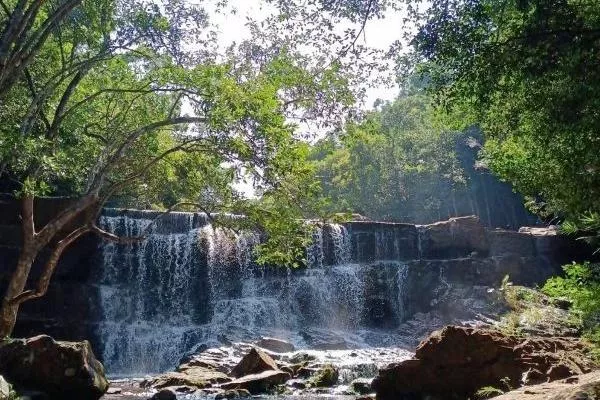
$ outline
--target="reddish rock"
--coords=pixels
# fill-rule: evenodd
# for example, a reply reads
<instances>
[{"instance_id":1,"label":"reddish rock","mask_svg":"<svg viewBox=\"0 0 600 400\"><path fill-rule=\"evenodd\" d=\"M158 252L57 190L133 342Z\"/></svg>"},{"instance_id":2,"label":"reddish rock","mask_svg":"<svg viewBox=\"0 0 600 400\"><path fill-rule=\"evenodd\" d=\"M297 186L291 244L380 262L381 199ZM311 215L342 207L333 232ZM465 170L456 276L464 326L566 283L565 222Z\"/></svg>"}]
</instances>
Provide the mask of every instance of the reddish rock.
<instances>
[{"instance_id":1,"label":"reddish rock","mask_svg":"<svg viewBox=\"0 0 600 400\"><path fill-rule=\"evenodd\" d=\"M564 378L568 376L589 372L593 366L587 355L587 348L578 340L567 338L535 338L523 339L507 335L495 330L449 326L433 333L417 347L414 359L391 365L381 370L372 385L379 400L410 398L420 398L428 395L443 398L467 398L483 387L490 386L502 389L519 387L525 384L532 384Z\"/></svg>"},{"instance_id":2,"label":"reddish rock","mask_svg":"<svg viewBox=\"0 0 600 400\"><path fill-rule=\"evenodd\" d=\"M225 374L221 372L200 367L192 367L180 372L169 372L149 379L142 382L141 386L145 387L162 388L178 386L186 386L198 388L207 388L213 385L231 381L231 379Z\"/></svg>"},{"instance_id":3,"label":"reddish rock","mask_svg":"<svg viewBox=\"0 0 600 400\"><path fill-rule=\"evenodd\" d=\"M277 370L268 370L255 374L247 375L227 383L221 385L221 388L229 390L230 389L244 389L253 394L265 393L273 387L284 383L291 378L289 374L285 372Z\"/></svg>"},{"instance_id":4,"label":"reddish rock","mask_svg":"<svg viewBox=\"0 0 600 400\"><path fill-rule=\"evenodd\" d=\"M85 400L97 400L107 391L109 385L105 375L103 366L94 356L89 342L68 342L56 341L45 334L28 339L14 339L0 343L0 374L16 387L37 390L46 393L52 398L69 398Z\"/></svg>"},{"instance_id":5,"label":"reddish rock","mask_svg":"<svg viewBox=\"0 0 600 400\"><path fill-rule=\"evenodd\" d=\"M231 375L237 378L252 374L257 374L266 371L280 371L276 363L269 355L257 348L252 348L248 354L242 358L242 359L231 371L230 375Z\"/></svg>"}]
</instances>

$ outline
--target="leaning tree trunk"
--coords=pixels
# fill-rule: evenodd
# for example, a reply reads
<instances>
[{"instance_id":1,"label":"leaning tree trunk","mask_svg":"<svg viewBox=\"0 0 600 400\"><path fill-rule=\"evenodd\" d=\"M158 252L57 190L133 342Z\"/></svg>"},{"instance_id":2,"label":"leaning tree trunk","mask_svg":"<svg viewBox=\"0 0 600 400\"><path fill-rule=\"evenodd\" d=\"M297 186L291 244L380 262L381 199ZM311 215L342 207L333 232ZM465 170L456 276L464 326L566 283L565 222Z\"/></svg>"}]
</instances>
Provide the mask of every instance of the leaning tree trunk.
<instances>
[{"instance_id":1,"label":"leaning tree trunk","mask_svg":"<svg viewBox=\"0 0 600 400\"><path fill-rule=\"evenodd\" d=\"M10 336L14 328L20 303L12 300L23 292L34 260L37 252L31 245L22 249L16 268L12 275L10 282L3 299L0 311L0 338Z\"/></svg>"},{"instance_id":2,"label":"leaning tree trunk","mask_svg":"<svg viewBox=\"0 0 600 400\"><path fill-rule=\"evenodd\" d=\"M35 243L35 229L33 217L33 196L26 196L22 201L22 211L21 215L22 221L22 246L17 263L16 268L12 274L11 279L3 299L0 311L0 338L10 336L15 326L17 313L19 308L19 303L13 301L14 298L22 293L24 289L33 263L39 250Z\"/></svg>"},{"instance_id":3,"label":"leaning tree trunk","mask_svg":"<svg viewBox=\"0 0 600 400\"><path fill-rule=\"evenodd\" d=\"M22 245L16 267L11 276L10 282L3 298L0 310L0 339L11 335L15 325L20 304L29 300L41 297L45 294L57 264L64 250L79 237L93 228L89 219L81 222L81 226L54 244L50 254L42 270L35 289L24 290L33 264L42 249L52 241L57 239L57 235L66 224L70 222L84 210L95 204L97 198L93 196L84 196L59 214L43 228L38 233L34 228L33 197L27 196L22 199Z\"/></svg>"}]
</instances>

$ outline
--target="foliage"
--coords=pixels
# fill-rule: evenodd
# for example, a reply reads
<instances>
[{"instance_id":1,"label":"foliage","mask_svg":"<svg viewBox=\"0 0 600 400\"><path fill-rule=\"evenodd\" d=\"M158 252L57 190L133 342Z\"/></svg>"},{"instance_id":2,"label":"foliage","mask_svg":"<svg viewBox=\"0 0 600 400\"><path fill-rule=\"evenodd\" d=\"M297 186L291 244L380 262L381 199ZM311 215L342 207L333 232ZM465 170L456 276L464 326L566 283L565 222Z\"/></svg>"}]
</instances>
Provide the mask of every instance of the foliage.
<instances>
[{"instance_id":1,"label":"foliage","mask_svg":"<svg viewBox=\"0 0 600 400\"><path fill-rule=\"evenodd\" d=\"M413 43L415 51L412 57L418 64L417 71L428 80L430 90L435 93L441 109L451 112L460 125L480 124L486 136L485 159L490 168L502 178L512 183L518 191L528 196L536 211L547 216L557 215L577 220L583 213L600 211L600 150L599 145L600 119L596 111L600 105L600 72L597 67L600 51L600 8L596 0L518 0L434 0L427 12L416 15L419 28Z\"/></svg>"},{"instance_id":2,"label":"foliage","mask_svg":"<svg viewBox=\"0 0 600 400\"><path fill-rule=\"evenodd\" d=\"M322 58L323 42L314 31L297 33L315 41L309 53L299 51L300 41L278 40L273 36L292 14L281 4L267 26L252 25L257 47L249 50L246 43L231 47L225 55L217 53L215 33L211 31L203 6L177 0L164 0L160 2L106 0L94 2L73 2L73 8L52 30L14 83L2 93L0 140L0 186L21 196L60 195L75 197L95 196L98 208L104 205L166 209L183 202L185 209L246 214L245 223L262 228L269 240L259 248L259 261L295 266L302 265L301 252L309 233L300 219L318 209L318 183L308 162L308 147L299 140L294 118L332 123L353 107L356 92L349 86L353 75L341 67L347 55L328 51L329 61ZM250 198L236 189L236 182L249 180L257 198ZM12 24L9 14L20 10L8 8L0 21L4 27ZM351 18L349 14L338 16L337 22ZM46 14L42 11L38 17L42 22ZM226 2L217 4L218 13Z\"/></svg>"},{"instance_id":3,"label":"foliage","mask_svg":"<svg viewBox=\"0 0 600 400\"><path fill-rule=\"evenodd\" d=\"M325 194L331 199L330 211L357 213L374 218L404 220L416 215L437 215L441 206L453 191L462 189L466 181L454 151L460 134L442 129L437 122L427 97L417 93L399 98L390 104L384 105L380 111L372 112L363 123L350 123L338 137L322 140L313 147L312 154Z\"/></svg>"},{"instance_id":4,"label":"foliage","mask_svg":"<svg viewBox=\"0 0 600 400\"><path fill-rule=\"evenodd\" d=\"M550 279L546 282L542 289L543 292L555 298L562 298L570 300L573 305L573 311L581 320L585 329L590 333L597 335L599 330L600 318L600 264L586 262L581 264L575 263L564 266L565 276L563 277L558 276Z\"/></svg>"},{"instance_id":5,"label":"foliage","mask_svg":"<svg viewBox=\"0 0 600 400\"><path fill-rule=\"evenodd\" d=\"M479 399L487 399L504 394L504 391L500 389L490 386L486 386L481 388L475 393L476 398Z\"/></svg>"}]
</instances>

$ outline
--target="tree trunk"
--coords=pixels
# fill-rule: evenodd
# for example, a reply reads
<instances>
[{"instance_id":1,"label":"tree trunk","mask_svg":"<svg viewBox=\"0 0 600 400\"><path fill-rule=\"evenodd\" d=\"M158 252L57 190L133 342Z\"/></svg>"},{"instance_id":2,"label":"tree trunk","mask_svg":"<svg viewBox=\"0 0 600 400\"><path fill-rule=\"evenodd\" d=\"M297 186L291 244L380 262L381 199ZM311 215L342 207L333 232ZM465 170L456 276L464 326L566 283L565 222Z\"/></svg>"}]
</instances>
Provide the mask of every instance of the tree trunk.
<instances>
[{"instance_id":1,"label":"tree trunk","mask_svg":"<svg viewBox=\"0 0 600 400\"><path fill-rule=\"evenodd\" d=\"M33 263L39 251L39 247L35 243L34 206L34 201L33 196L26 196L21 200L22 206L21 216L22 238L22 245L16 267L12 274L10 282L3 299L0 311L0 338L10 336L15 326L19 304L12 301L13 298L22 293L25 286Z\"/></svg>"},{"instance_id":2,"label":"tree trunk","mask_svg":"<svg viewBox=\"0 0 600 400\"><path fill-rule=\"evenodd\" d=\"M36 232L34 221L34 201L33 196L25 196L22 200L22 210L21 214L22 224L22 245L16 267L12 274L10 282L3 299L0 311L0 339L11 335L15 325L20 303L28 300L41 297L45 294L59 259L65 249L80 236L90 230L89 221L82 221L82 226L74 230L55 245L43 269L35 290L24 290L33 264L41 250L51 242L65 225L74 219L84 210L95 205L97 201L97 195L89 195L81 198L61 212L43 227L40 231Z\"/></svg>"},{"instance_id":3,"label":"tree trunk","mask_svg":"<svg viewBox=\"0 0 600 400\"><path fill-rule=\"evenodd\" d=\"M0 311L0 339L11 335L15 325L19 307L19 303L11 301L23 292L34 260L38 252L30 245L22 248L17 264L16 269L13 273L10 282L3 299Z\"/></svg>"}]
</instances>

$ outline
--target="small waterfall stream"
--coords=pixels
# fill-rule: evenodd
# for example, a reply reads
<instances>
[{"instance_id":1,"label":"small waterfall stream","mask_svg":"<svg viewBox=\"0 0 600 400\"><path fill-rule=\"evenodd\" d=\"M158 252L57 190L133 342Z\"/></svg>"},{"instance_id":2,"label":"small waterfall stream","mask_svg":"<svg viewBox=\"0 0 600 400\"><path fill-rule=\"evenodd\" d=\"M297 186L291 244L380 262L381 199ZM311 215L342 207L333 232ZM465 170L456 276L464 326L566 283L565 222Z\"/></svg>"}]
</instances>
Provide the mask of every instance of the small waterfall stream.
<instances>
[{"instance_id":1,"label":"small waterfall stream","mask_svg":"<svg viewBox=\"0 0 600 400\"><path fill-rule=\"evenodd\" d=\"M182 356L201 345L217 345L228 341L253 340L265 335L289 340L300 348L315 348L325 338L346 342L350 349L381 345L392 338L372 322L373 307L370 299L389 299L389 315L383 316L399 323L405 318L405 284L408 268L401 260L402 247L391 231L375 232L374 258L369 262L364 261L368 248L344 225L328 224L315 229L313 244L307 248L308 268L300 271L259 267L253 262L252 249L259 241L258 235L252 232L234 233L226 229L213 227L203 214L174 213L158 220L145 241L127 245L101 244L99 288L103 316L97 327L102 357L109 372L114 375L138 375L172 369ZM108 211L99 220L104 228L116 234L139 235L152 223L157 213ZM385 270L392 270L385 279L371 274L374 262L385 262Z\"/></svg>"}]
</instances>

